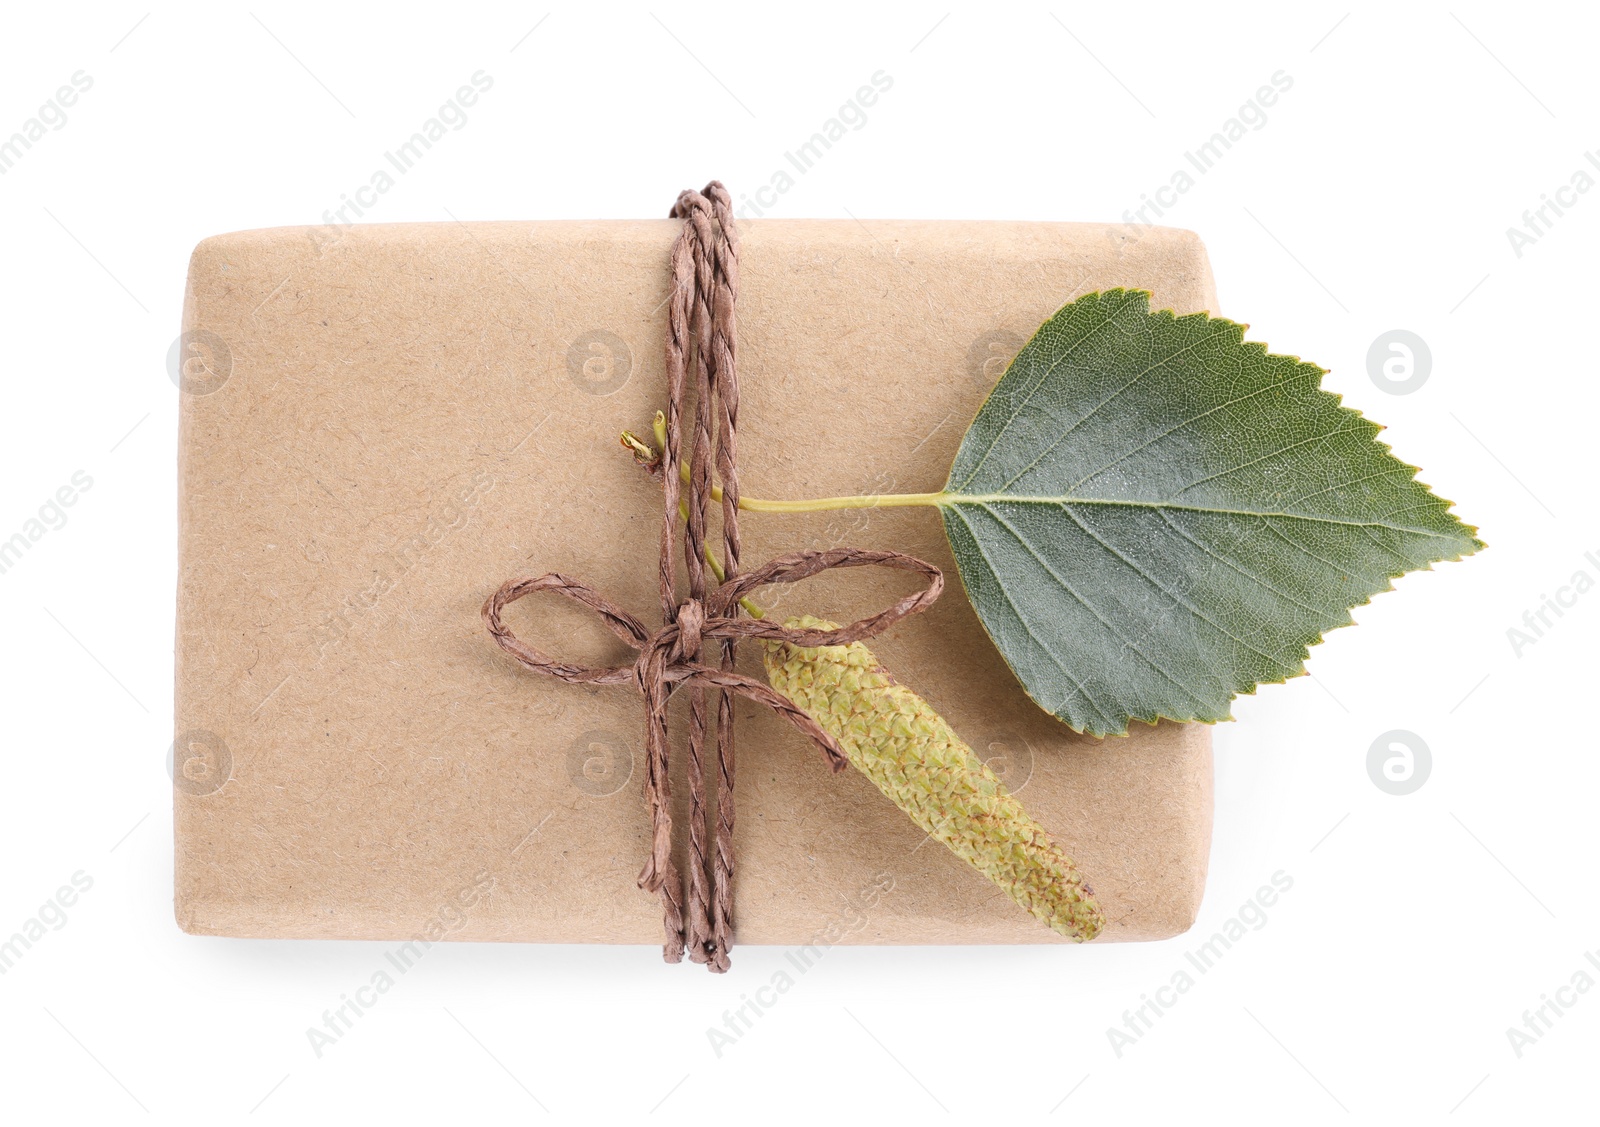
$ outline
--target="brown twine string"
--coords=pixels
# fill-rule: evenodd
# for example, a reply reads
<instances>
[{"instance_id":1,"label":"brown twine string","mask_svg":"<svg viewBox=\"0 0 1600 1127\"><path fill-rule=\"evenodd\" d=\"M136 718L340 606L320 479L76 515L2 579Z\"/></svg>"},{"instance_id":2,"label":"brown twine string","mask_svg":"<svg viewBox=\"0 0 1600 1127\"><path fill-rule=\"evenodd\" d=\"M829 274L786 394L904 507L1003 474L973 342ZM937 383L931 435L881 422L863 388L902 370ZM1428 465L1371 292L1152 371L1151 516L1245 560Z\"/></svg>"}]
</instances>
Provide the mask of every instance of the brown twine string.
<instances>
[{"instance_id":1,"label":"brown twine string","mask_svg":"<svg viewBox=\"0 0 1600 1127\"><path fill-rule=\"evenodd\" d=\"M715 180L702 192L683 191L670 214L685 221L671 256L672 281L666 354L668 385L660 557L661 627L655 631L584 583L557 573L507 582L481 608L486 628L500 646L528 669L574 684L636 684L646 705L646 798L652 821L652 849L637 883L662 897L667 961L678 962L685 951L717 973L728 969L731 949L735 762L732 700L735 693L772 709L812 739L837 771L848 763L834 739L808 715L763 682L735 672L736 644L741 637L782 641L799 646L841 645L867 639L934 603L943 589L941 570L905 553L847 548L799 551L779 556L752 571L741 574L736 435L739 402L736 366L737 238L730 196ZM836 630L795 630L764 620L741 617L739 600L768 584L798 582L828 569L879 566L922 574L928 584L886 610ZM640 653L632 666L590 667L560 662L516 638L500 619L505 605L539 591L550 591L594 609L611 632ZM667 702L678 685L690 691L687 745L691 808L687 890L672 858ZM686 527L682 542L688 585L687 599L678 602L675 557L679 511L683 400L691 373L696 383ZM723 489L722 525L726 581L708 592L703 548L712 489L712 462ZM716 785L717 826L708 862L709 810L705 759L708 731ZM721 643L716 667L701 661L707 640ZM708 726L706 692L716 695L716 724Z\"/></svg>"}]
</instances>

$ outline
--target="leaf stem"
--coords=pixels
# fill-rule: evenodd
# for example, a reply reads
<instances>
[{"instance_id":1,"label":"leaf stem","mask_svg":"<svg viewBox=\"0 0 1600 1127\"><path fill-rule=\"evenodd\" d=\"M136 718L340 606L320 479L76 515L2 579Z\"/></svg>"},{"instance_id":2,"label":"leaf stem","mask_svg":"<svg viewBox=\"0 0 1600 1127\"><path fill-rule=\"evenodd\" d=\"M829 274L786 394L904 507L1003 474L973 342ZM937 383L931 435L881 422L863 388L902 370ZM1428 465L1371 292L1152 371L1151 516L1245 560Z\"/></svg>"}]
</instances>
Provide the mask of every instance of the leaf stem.
<instances>
[{"instance_id":1,"label":"leaf stem","mask_svg":"<svg viewBox=\"0 0 1600 1127\"><path fill-rule=\"evenodd\" d=\"M741 496L739 508L744 511L790 513L904 506L938 506L947 495L940 493L863 495L792 501L773 501ZM633 454L635 461L653 474L657 471L666 442L664 413L656 412L652 427L659 449L642 441L630 431L621 432L621 444ZM726 582L726 572L707 543L702 543L702 552L718 583ZM740 603L751 616L758 619L765 617L764 611L748 598L741 598ZM692 479L688 463L680 463L680 476L686 484ZM723 501L722 487L712 484L712 500ZM680 516L687 522L688 510L686 502L679 500Z\"/></svg>"},{"instance_id":2,"label":"leaf stem","mask_svg":"<svg viewBox=\"0 0 1600 1127\"><path fill-rule=\"evenodd\" d=\"M942 491L929 493L856 495L797 500L767 500L741 495L738 508L743 511L790 513L843 510L848 509L924 506L936 507L943 504L947 495ZM720 486L712 485L712 498L720 502L724 498ZM681 464L681 477L686 484L690 479L690 470L687 464Z\"/></svg>"}]
</instances>

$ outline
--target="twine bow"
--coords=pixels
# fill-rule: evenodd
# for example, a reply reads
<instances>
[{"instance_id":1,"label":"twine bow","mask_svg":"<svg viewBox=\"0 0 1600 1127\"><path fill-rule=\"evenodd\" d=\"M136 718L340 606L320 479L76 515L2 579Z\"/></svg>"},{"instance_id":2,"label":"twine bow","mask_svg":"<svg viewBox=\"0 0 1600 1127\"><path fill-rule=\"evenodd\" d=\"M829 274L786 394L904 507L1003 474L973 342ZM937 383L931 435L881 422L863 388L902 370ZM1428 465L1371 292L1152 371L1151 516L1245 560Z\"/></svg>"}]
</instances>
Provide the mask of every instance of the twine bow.
<instances>
[{"instance_id":1,"label":"twine bow","mask_svg":"<svg viewBox=\"0 0 1600 1127\"><path fill-rule=\"evenodd\" d=\"M702 192L681 192L670 216L686 221L673 249L666 366L668 378L659 573L663 625L655 631L586 584L558 573L507 582L483 605L484 625L500 646L528 669L576 684L635 684L646 707L646 797L652 820L652 850L637 883L663 899L666 961L678 962L685 952L717 973L728 969L731 944L735 761L732 700L736 694L772 709L812 739L837 771L848 763L837 743L812 718L766 684L733 670L738 639L757 638L807 647L850 644L873 636L934 603L943 587L941 570L905 553L847 548L799 551L779 556L752 571L741 574L736 437L739 399L735 361L738 246L730 196L715 180ZM741 616L739 600L767 584L800 581L831 568L880 566L922 574L928 584L880 613L835 630L800 630ZM500 618L505 605L539 591L550 591L594 609L611 632L640 653L632 666L592 667L561 662L517 639ZM667 698L680 685L690 692L687 744L691 813L687 890L672 857ZM686 528L681 542L689 595L680 602L676 585L683 401L691 367L696 381ZM708 592L704 548L714 460L721 485L725 582ZM708 730L717 785L715 843L708 860L709 814L705 755ZM701 660L707 643L720 643L720 663L714 666ZM716 695L716 722L708 728L706 693Z\"/></svg>"}]
</instances>

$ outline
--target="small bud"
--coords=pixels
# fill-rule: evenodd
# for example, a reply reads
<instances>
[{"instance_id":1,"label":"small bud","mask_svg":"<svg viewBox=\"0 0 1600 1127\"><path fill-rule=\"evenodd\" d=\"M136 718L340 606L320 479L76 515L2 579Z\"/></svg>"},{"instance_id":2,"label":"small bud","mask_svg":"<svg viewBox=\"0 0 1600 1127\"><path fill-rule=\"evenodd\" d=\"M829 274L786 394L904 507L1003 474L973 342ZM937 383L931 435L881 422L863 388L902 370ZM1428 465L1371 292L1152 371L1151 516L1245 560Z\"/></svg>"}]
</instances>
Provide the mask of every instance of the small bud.
<instances>
[{"instance_id":1,"label":"small bud","mask_svg":"<svg viewBox=\"0 0 1600 1127\"><path fill-rule=\"evenodd\" d=\"M661 458L660 451L641 441L630 431L624 430L621 434L621 445L631 453L637 463L653 475L658 471Z\"/></svg>"}]
</instances>

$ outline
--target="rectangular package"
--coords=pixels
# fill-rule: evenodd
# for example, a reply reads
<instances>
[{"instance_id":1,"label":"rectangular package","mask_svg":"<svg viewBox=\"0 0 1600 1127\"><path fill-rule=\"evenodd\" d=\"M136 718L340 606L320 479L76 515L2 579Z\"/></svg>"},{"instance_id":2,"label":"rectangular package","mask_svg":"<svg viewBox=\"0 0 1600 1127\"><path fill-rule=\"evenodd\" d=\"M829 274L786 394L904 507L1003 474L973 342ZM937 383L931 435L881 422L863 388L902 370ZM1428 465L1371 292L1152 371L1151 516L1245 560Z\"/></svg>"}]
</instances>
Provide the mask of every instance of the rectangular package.
<instances>
[{"instance_id":1,"label":"rectangular package","mask_svg":"<svg viewBox=\"0 0 1600 1127\"><path fill-rule=\"evenodd\" d=\"M578 687L528 673L496 648L479 621L480 604L508 578L557 570L579 577L653 624L660 489L618 445L622 428L645 432L663 400L668 257L680 224L660 221L389 225L252 231L205 239L192 255L181 342L180 559L176 684L176 918L187 932L242 937L659 943L660 903L634 885L648 850L640 697L629 687ZM1089 291L1121 286L1151 290L1154 309L1217 310L1203 245L1190 232L1057 223L764 221L741 225L741 483L749 496L796 497L938 490L971 417L1018 347L1059 306ZM1170 937L1191 926L1204 888L1211 826L1211 735L1205 725L1136 725L1127 739L1079 737L1029 701L969 607L934 510L895 508L800 515L745 514L745 565L797 548L843 545L904 550L945 568L950 584L938 605L870 643L881 662L940 711L1062 843L1095 888L1109 924L1101 941ZM816 750L784 722L740 700L735 940L745 943L995 943L1063 941L918 829L858 772L831 773ZM904 575L857 568L766 594L779 612L849 621L885 607L910 588ZM519 637L575 661L623 664L633 657L572 603L536 596L507 610ZM760 677L759 647L744 646L741 667Z\"/></svg>"}]
</instances>

